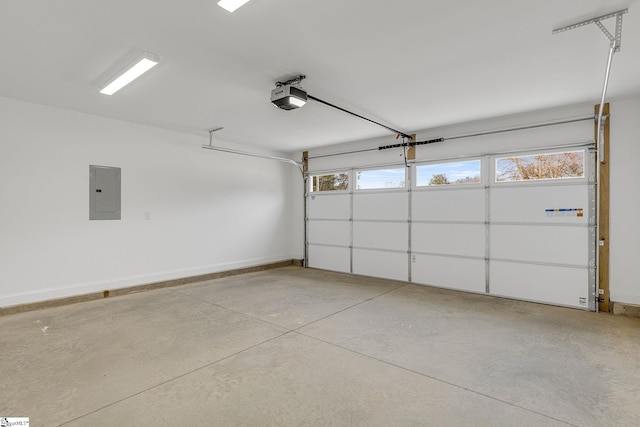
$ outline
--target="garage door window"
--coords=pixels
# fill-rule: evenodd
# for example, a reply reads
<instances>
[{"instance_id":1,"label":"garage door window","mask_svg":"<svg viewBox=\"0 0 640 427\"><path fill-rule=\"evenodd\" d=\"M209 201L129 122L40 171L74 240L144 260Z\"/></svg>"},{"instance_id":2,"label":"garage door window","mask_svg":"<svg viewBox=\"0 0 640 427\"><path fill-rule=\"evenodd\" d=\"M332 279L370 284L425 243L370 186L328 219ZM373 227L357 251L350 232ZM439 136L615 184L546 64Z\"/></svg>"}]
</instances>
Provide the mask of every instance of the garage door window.
<instances>
[{"instance_id":1,"label":"garage door window","mask_svg":"<svg viewBox=\"0 0 640 427\"><path fill-rule=\"evenodd\" d=\"M310 192L315 192L326 191L349 190L349 172L342 172L340 173L335 173L323 175L316 175L312 176L310 181L311 185Z\"/></svg>"},{"instance_id":2,"label":"garage door window","mask_svg":"<svg viewBox=\"0 0 640 427\"><path fill-rule=\"evenodd\" d=\"M465 161L420 165L416 167L416 186L420 187L427 186L454 185L463 184L477 184L481 183L481 160L473 160L471 161Z\"/></svg>"},{"instance_id":3,"label":"garage door window","mask_svg":"<svg viewBox=\"0 0 640 427\"><path fill-rule=\"evenodd\" d=\"M372 169L364 170L358 170L356 173L356 189L359 190L384 189L405 188L405 170L404 166L399 168Z\"/></svg>"},{"instance_id":4,"label":"garage door window","mask_svg":"<svg viewBox=\"0 0 640 427\"><path fill-rule=\"evenodd\" d=\"M542 153L518 156L496 158L496 171L495 178L496 182L508 182L521 181L562 179L583 178L585 175L585 154L584 150L574 151L550 153Z\"/></svg>"}]
</instances>

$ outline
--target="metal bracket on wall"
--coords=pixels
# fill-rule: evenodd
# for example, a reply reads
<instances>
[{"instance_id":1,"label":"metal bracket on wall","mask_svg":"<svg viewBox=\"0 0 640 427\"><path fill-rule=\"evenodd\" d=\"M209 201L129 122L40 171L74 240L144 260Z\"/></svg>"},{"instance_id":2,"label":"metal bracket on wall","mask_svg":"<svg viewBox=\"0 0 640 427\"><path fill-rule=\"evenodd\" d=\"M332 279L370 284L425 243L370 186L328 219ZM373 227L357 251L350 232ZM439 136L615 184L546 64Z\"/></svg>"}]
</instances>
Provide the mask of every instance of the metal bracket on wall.
<instances>
[{"instance_id":1,"label":"metal bracket on wall","mask_svg":"<svg viewBox=\"0 0 640 427\"><path fill-rule=\"evenodd\" d=\"M620 51L621 46L622 26L622 17L629 9L624 9L609 13L554 29L552 33L557 34L594 23L610 41L610 46L601 99L599 111L596 118L597 124L597 130L596 141L598 149L598 159L600 163L605 162L604 151L603 133L604 127L602 120L603 116L603 110L605 101L609 78L612 60L614 53ZM614 17L616 18L616 25L615 36L611 34L601 21Z\"/></svg>"},{"instance_id":2,"label":"metal bracket on wall","mask_svg":"<svg viewBox=\"0 0 640 427\"><path fill-rule=\"evenodd\" d=\"M613 44L615 41L615 51L618 52L621 47L622 25L622 16L629 11L627 8L578 22L553 29L553 34L567 31L594 23ZM614 17L616 18L616 25L615 36L611 34L607 28L603 25L601 21Z\"/></svg>"}]
</instances>

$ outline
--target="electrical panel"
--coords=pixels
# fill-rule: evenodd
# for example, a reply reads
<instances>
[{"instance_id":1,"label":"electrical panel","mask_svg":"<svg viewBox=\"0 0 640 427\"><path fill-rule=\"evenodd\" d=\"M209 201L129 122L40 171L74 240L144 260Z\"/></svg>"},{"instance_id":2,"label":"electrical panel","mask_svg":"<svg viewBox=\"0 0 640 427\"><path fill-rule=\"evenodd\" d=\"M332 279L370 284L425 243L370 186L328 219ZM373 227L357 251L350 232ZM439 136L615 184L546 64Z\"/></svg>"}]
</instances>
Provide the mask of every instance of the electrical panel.
<instances>
[{"instance_id":1,"label":"electrical panel","mask_svg":"<svg viewBox=\"0 0 640 427\"><path fill-rule=\"evenodd\" d=\"M121 169L116 167L90 165L90 192L89 196L90 200L90 220L121 220Z\"/></svg>"}]
</instances>

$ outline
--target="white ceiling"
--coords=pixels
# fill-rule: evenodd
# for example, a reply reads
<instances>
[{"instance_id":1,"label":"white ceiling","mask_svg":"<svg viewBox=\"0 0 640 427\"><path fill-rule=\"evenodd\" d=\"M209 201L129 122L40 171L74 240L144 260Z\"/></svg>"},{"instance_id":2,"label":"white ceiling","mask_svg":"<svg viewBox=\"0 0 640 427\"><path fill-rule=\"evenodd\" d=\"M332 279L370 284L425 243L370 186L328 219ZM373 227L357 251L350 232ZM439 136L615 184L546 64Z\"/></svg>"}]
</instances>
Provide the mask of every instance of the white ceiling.
<instances>
[{"instance_id":1,"label":"white ceiling","mask_svg":"<svg viewBox=\"0 0 640 427\"><path fill-rule=\"evenodd\" d=\"M390 134L387 130L312 101L299 110L283 111L271 105L268 98L275 82L300 73L308 75L302 86L312 95L408 133L438 126L556 106L599 101L610 42L594 24L552 36L553 27L629 7L624 19L621 51L614 56L609 93L611 99L640 93L640 0L618 2L602 0L460 0L442 1L408 0L253 0L232 14L215 5L217 0L4 0L0 8L0 95L63 108L207 136L207 128L225 126L216 136L222 140L285 151L292 151ZM144 50L159 54L162 63L145 76L111 97L99 94L98 87ZM615 18L603 22L613 33Z\"/></svg>"}]
</instances>

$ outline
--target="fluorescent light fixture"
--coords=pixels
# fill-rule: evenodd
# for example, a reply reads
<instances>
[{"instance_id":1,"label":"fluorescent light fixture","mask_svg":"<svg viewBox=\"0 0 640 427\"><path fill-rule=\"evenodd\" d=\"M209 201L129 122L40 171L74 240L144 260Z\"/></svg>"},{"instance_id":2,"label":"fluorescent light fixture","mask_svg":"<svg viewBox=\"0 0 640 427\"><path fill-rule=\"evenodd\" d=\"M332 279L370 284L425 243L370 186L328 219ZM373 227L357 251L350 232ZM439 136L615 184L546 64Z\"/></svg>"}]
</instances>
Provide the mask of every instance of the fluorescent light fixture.
<instances>
[{"instance_id":1,"label":"fluorescent light fixture","mask_svg":"<svg viewBox=\"0 0 640 427\"><path fill-rule=\"evenodd\" d=\"M111 95L113 94L152 68L159 63L159 59L156 55L146 52L123 71L110 81L105 87L100 90L100 93L107 95Z\"/></svg>"},{"instance_id":2,"label":"fluorescent light fixture","mask_svg":"<svg viewBox=\"0 0 640 427\"><path fill-rule=\"evenodd\" d=\"M217 4L221 7L225 9L230 12L233 12L240 7L249 1L250 0L220 0Z\"/></svg>"}]
</instances>

